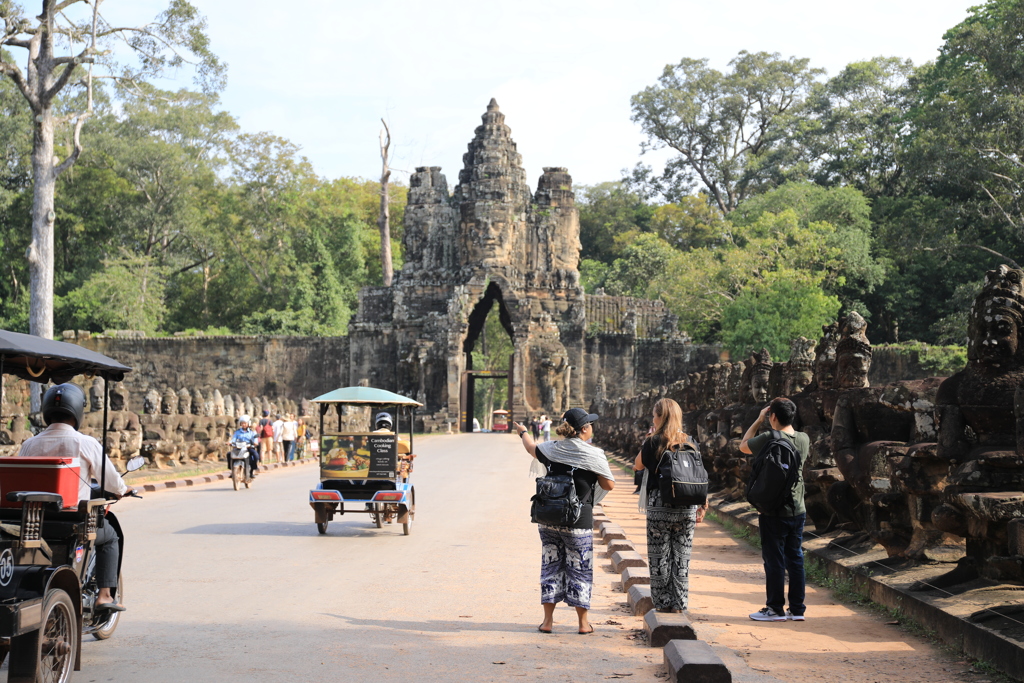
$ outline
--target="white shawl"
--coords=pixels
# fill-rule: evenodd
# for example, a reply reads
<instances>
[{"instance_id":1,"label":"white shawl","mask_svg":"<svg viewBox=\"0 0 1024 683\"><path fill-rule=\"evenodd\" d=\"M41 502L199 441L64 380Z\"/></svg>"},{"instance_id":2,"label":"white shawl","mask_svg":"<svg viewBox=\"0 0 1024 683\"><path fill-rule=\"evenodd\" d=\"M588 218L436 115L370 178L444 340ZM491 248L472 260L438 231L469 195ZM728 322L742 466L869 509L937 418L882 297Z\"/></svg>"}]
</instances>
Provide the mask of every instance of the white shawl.
<instances>
[{"instance_id":1,"label":"white shawl","mask_svg":"<svg viewBox=\"0 0 1024 683\"><path fill-rule=\"evenodd\" d=\"M603 449L576 438L570 438L551 442L546 442L537 445L537 450L551 461L596 473L600 476L615 481ZM534 457L529 473L533 477L544 477L547 473L547 468ZM608 492L597 484L594 489L594 504L598 504Z\"/></svg>"}]
</instances>

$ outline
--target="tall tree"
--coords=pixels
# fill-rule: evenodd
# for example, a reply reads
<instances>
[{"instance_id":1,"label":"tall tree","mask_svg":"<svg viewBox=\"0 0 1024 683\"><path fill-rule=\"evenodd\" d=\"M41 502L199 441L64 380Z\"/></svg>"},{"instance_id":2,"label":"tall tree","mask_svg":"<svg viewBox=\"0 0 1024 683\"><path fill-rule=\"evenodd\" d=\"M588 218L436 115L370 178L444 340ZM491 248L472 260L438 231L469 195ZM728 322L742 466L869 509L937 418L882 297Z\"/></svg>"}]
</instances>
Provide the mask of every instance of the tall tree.
<instances>
[{"instance_id":1,"label":"tall tree","mask_svg":"<svg viewBox=\"0 0 1024 683\"><path fill-rule=\"evenodd\" d=\"M382 163L382 169L380 185L380 206L379 227L381 238L381 258L383 278L383 284L386 288L391 286L393 277L393 267L391 249L390 226L390 203L389 182L391 174L390 159L391 136L386 121L382 118L383 129L380 133L380 148Z\"/></svg>"},{"instance_id":2,"label":"tall tree","mask_svg":"<svg viewBox=\"0 0 1024 683\"><path fill-rule=\"evenodd\" d=\"M3 31L0 46L26 50L27 58L24 71L7 51L0 51L0 72L14 83L31 108L33 119L32 170L33 185L32 238L27 254L30 267L30 333L49 338L53 336L54 220L54 200L56 179L75 163L82 151L81 128L92 112L92 81L94 64L104 68L97 76L127 83L146 80L191 61L197 68L199 81L208 88L217 88L223 84L224 67L210 51L203 18L186 0L172 0L168 8L153 22L143 26L127 27L110 24L99 11L102 0L41 0L41 12L35 17L8 0L0 3ZM84 109L57 117L54 103L67 89L82 86L87 92ZM55 140L59 126L74 123L70 143L62 159L55 159ZM110 46L115 40L130 47L130 61L119 62ZM90 65L84 83L76 78L82 65Z\"/></svg>"},{"instance_id":3,"label":"tall tree","mask_svg":"<svg viewBox=\"0 0 1024 683\"><path fill-rule=\"evenodd\" d=\"M658 82L632 97L632 120L640 124L648 139L642 150L669 148L679 154L667 163L663 173L658 175L648 168L639 168L634 178L648 183L672 202L688 194L699 184L722 213L728 213L752 193L777 184L788 163L788 147L782 144L789 132L793 113L803 102L815 79L824 70L809 68L809 60L794 58L784 59L777 53L742 51L729 63L733 70L723 73L708 67L708 59L682 59L679 64L666 66Z\"/></svg>"}]
</instances>

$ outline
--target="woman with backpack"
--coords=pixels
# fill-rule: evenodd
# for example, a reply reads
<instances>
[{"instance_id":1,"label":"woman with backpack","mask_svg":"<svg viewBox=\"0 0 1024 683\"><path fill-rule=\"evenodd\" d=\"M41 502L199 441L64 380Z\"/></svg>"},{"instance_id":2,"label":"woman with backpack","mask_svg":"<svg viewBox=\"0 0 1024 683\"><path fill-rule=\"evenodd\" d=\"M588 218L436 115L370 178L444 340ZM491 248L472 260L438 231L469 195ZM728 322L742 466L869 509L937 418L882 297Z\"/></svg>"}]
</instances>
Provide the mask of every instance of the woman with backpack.
<instances>
[{"instance_id":1,"label":"woman with backpack","mask_svg":"<svg viewBox=\"0 0 1024 683\"><path fill-rule=\"evenodd\" d=\"M538 486L551 475L567 475L572 478L575 497L573 515L576 521L556 524L537 520L542 546L541 581L541 601L545 617L537 630L543 633L552 633L555 605L562 601L575 608L578 619L578 633L582 635L593 633L593 626L589 623L588 614L593 586L593 505L615 486L615 481L603 450L587 442L593 437L593 424L599 417L580 408L572 408L563 415L563 422L555 432L564 438L558 441L547 441L538 445L527 427L520 423L513 423L526 451L532 456L531 474L538 477ZM539 516L536 504L533 511L535 517Z\"/></svg>"},{"instance_id":2,"label":"woman with backpack","mask_svg":"<svg viewBox=\"0 0 1024 683\"><path fill-rule=\"evenodd\" d=\"M647 545L650 568L650 586L653 605L660 612L680 612L688 608L688 574L695 524L702 522L708 506L668 507L662 500L658 465L667 451L674 449L687 449L696 450L691 439L682 429L682 412L678 402L664 397L655 404L653 412L653 425L635 460L635 470L644 471L645 490L640 493L640 509L647 512Z\"/></svg>"}]
</instances>

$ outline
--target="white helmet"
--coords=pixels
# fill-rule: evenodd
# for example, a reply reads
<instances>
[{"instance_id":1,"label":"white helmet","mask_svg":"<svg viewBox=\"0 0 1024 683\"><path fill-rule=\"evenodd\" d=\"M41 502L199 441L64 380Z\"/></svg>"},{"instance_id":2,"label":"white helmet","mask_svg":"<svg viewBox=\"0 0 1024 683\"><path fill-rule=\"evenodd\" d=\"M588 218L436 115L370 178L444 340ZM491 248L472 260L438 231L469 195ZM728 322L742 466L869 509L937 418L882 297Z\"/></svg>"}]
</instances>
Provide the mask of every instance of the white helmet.
<instances>
[{"instance_id":1,"label":"white helmet","mask_svg":"<svg viewBox=\"0 0 1024 683\"><path fill-rule=\"evenodd\" d=\"M243 423L247 423L247 424L251 423L250 417L247 415L243 414L238 417L237 420L239 424Z\"/></svg>"}]
</instances>

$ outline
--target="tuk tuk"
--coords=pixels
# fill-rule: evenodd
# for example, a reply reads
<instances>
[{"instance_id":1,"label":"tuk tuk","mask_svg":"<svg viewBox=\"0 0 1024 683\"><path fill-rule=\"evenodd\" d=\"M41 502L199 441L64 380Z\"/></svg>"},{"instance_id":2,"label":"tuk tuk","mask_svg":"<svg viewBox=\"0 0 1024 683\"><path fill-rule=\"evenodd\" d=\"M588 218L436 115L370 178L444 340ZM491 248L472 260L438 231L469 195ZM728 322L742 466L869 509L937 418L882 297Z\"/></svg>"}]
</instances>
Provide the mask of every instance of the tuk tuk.
<instances>
[{"instance_id":1,"label":"tuk tuk","mask_svg":"<svg viewBox=\"0 0 1024 683\"><path fill-rule=\"evenodd\" d=\"M313 509L318 533L326 534L328 524L335 516L350 513L368 513L378 529L395 518L402 526L404 535L409 535L415 514L415 489L410 482L411 478L414 412L421 404L414 400L388 391L369 387L357 386L337 389L312 400L319 406L320 442L320 484L309 493L309 504ZM394 421L394 431L373 430L374 413L390 410ZM332 429L324 427L332 407L335 413L337 427ZM408 427L408 440L401 438L403 426Z\"/></svg>"},{"instance_id":2,"label":"tuk tuk","mask_svg":"<svg viewBox=\"0 0 1024 683\"><path fill-rule=\"evenodd\" d=\"M492 432L508 432L510 428L509 417L510 413L506 410L500 409L492 412Z\"/></svg>"},{"instance_id":3,"label":"tuk tuk","mask_svg":"<svg viewBox=\"0 0 1024 683\"><path fill-rule=\"evenodd\" d=\"M118 585L113 591L115 599L123 601L123 583L119 573L124 540L114 514L104 514L109 500L78 501L78 458L6 458L0 459L0 489L5 493L0 501L0 664L9 655L9 682L67 681L73 670L80 670L82 636L89 634L101 640L111 637L122 612L94 609L98 590L94 577L95 563L94 545L98 526L111 525L122 540L118 562ZM0 330L0 395L4 372L38 384L67 382L80 373L104 378L102 457L106 457L108 388L110 381L121 381L132 368L76 345ZM140 467L144 460L140 456L129 462L129 470Z\"/></svg>"}]
</instances>

